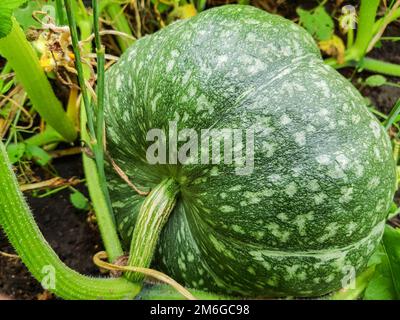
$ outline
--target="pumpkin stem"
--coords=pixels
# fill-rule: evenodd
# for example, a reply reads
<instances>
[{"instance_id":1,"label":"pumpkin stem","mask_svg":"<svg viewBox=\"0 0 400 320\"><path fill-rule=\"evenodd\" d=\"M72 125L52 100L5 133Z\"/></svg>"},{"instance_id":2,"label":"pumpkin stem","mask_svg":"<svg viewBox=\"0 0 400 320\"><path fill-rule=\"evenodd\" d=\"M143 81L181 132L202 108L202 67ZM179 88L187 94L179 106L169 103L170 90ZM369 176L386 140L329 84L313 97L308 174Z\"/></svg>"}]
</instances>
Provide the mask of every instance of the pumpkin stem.
<instances>
[{"instance_id":1,"label":"pumpkin stem","mask_svg":"<svg viewBox=\"0 0 400 320\"><path fill-rule=\"evenodd\" d=\"M128 266L147 268L150 266L159 236L163 227L167 221L169 216L175 205L179 187L178 183L173 178L169 178L164 180L153 189L143 203L140 210L134 231L132 236ZM138 282L143 280L143 275L135 272L129 272L126 277L132 281Z\"/></svg>"}]
</instances>

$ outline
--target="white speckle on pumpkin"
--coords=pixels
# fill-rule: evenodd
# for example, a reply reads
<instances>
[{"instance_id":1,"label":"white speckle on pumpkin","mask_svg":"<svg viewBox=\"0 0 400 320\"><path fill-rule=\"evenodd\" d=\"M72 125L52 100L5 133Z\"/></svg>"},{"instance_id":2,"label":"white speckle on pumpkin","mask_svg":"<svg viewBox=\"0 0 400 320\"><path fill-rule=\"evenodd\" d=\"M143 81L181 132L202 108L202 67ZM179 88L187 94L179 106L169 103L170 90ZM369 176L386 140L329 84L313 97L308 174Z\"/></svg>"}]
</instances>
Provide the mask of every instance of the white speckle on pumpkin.
<instances>
[{"instance_id":1,"label":"white speckle on pumpkin","mask_svg":"<svg viewBox=\"0 0 400 320\"><path fill-rule=\"evenodd\" d=\"M293 197L297 192L297 186L295 182L292 182L288 184L285 189L285 193L290 197Z\"/></svg>"},{"instance_id":2,"label":"white speckle on pumpkin","mask_svg":"<svg viewBox=\"0 0 400 320\"><path fill-rule=\"evenodd\" d=\"M341 191L342 196L339 197L339 202L342 203L346 203L350 202L353 198L352 196L353 192L353 188L351 187L343 187L342 186Z\"/></svg>"},{"instance_id":3,"label":"white speckle on pumpkin","mask_svg":"<svg viewBox=\"0 0 400 320\"><path fill-rule=\"evenodd\" d=\"M316 157L316 161L320 164L323 165L327 165L331 163L331 160L329 156L324 154L322 155L320 155Z\"/></svg>"},{"instance_id":4,"label":"white speckle on pumpkin","mask_svg":"<svg viewBox=\"0 0 400 320\"><path fill-rule=\"evenodd\" d=\"M265 226L267 229L271 234L282 242L287 242L288 239L290 235L290 232L281 230L281 229L278 224L274 223L270 223Z\"/></svg>"},{"instance_id":5,"label":"white speckle on pumpkin","mask_svg":"<svg viewBox=\"0 0 400 320\"><path fill-rule=\"evenodd\" d=\"M123 113L122 118L124 121L129 121L129 111L127 110L126 109Z\"/></svg>"},{"instance_id":6,"label":"white speckle on pumpkin","mask_svg":"<svg viewBox=\"0 0 400 320\"><path fill-rule=\"evenodd\" d=\"M332 274L330 274L327 278L326 276L325 282L328 283L332 282L334 280L335 276Z\"/></svg>"},{"instance_id":7,"label":"white speckle on pumpkin","mask_svg":"<svg viewBox=\"0 0 400 320\"><path fill-rule=\"evenodd\" d=\"M326 81L319 81L321 82L316 82L316 86L321 89L322 92L325 97L329 98L330 96L330 92L329 87Z\"/></svg>"},{"instance_id":8,"label":"white speckle on pumpkin","mask_svg":"<svg viewBox=\"0 0 400 320\"><path fill-rule=\"evenodd\" d=\"M320 185L319 185L317 180L313 179L315 180L310 180L307 185L307 188L312 191L315 192L319 190L320 189Z\"/></svg>"},{"instance_id":9,"label":"white speckle on pumpkin","mask_svg":"<svg viewBox=\"0 0 400 320\"><path fill-rule=\"evenodd\" d=\"M301 166L297 166L293 168L292 169L293 173L293 177L299 177L301 174L303 170Z\"/></svg>"},{"instance_id":10,"label":"white speckle on pumpkin","mask_svg":"<svg viewBox=\"0 0 400 320\"><path fill-rule=\"evenodd\" d=\"M358 224L353 221L352 220L349 224L348 222L347 228L346 226L347 236L351 236L356 229L357 229L358 225Z\"/></svg>"},{"instance_id":11,"label":"white speckle on pumpkin","mask_svg":"<svg viewBox=\"0 0 400 320\"><path fill-rule=\"evenodd\" d=\"M297 132L294 134L295 142L300 146L304 146L306 143L306 137L305 132Z\"/></svg>"},{"instance_id":12,"label":"white speckle on pumpkin","mask_svg":"<svg viewBox=\"0 0 400 320\"><path fill-rule=\"evenodd\" d=\"M374 146L374 153L375 157L377 160L382 162L383 160L380 150L377 146Z\"/></svg>"},{"instance_id":13,"label":"white speckle on pumpkin","mask_svg":"<svg viewBox=\"0 0 400 320\"><path fill-rule=\"evenodd\" d=\"M169 60L167 64L166 71L167 73L171 71L173 69L175 62L174 60Z\"/></svg>"},{"instance_id":14,"label":"white speckle on pumpkin","mask_svg":"<svg viewBox=\"0 0 400 320\"><path fill-rule=\"evenodd\" d=\"M286 272L289 277L290 278L291 278L295 276L297 271L300 267L299 265L294 265L290 266L285 266Z\"/></svg>"},{"instance_id":15,"label":"white speckle on pumpkin","mask_svg":"<svg viewBox=\"0 0 400 320\"><path fill-rule=\"evenodd\" d=\"M213 176L217 176L219 172L219 170L217 166L213 166L211 170L210 171L210 175Z\"/></svg>"},{"instance_id":16,"label":"white speckle on pumpkin","mask_svg":"<svg viewBox=\"0 0 400 320\"><path fill-rule=\"evenodd\" d=\"M235 191L240 191L242 189L242 185L236 185L228 189L228 191L237 192Z\"/></svg>"},{"instance_id":17,"label":"white speckle on pumpkin","mask_svg":"<svg viewBox=\"0 0 400 320\"><path fill-rule=\"evenodd\" d=\"M234 231L241 234L245 234L245 232L241 226L237 225L232 225L231 227L233 231Z\"/></svg>"},{"instance_id":18,"label":"white speckle on pumpkin","mask_svg":"<svg viewBox=\"0 0 400 320\"><path fill-rule=\"evenodd\" d=\"M367 186L369 188L367 189L372 189L376 188L379 184L380 182L380 178L376 176L372 177L369 181Z\"/></svg>"},{"instance_id":19,"label":"white speckle on pumpkin","mask_svg":"<svg viewBox=\"0 0 400 320\"><path fill-rule=\"evenodd\" d=\"M219 208L221 211L222 212L226 213L230 213L235 211L235 208L231 207L233 206L226 205L222 205L224 206L220 206Z\"/></svg>"},{"instance_id":20,"label":"white speckle on pumpkin","mask_svg":"<svg viewBox=\"0 0 400 320\"><path fill-rule=\"evenodd\" d=\"M117 90L121 90L122 88L122 76L117 76L116 79L116 88Z\"/></svg>"},{"instance_id":21,"label":"white speckle on pumpkin","mask_svg":"<svg viewBox=\"0 0 400 320\"><path fill-rule=\"evenodd\" d=\"M259 194L265 197L269 197L273 195L275 192L275 190L267 188L264 189L259 192Z\"/></svg>"},{"instance_id":22,"label":"white speckle on pumpkin","mask_svg":"<svg viewBox=\"0 0 400 320\"><path fill-rule=\"evenodd\" d=\"M251 266L247 268L247 270L250 274L255 275L256 275L256 273L253 267L251 267Z\"/></svg>"},{"instance_id":23,"label":"white speckle on pumpkin","mask_svg":"<svg viewBox=\"0 0 400 320\"><path fill-rule=\"evenodd\" d=\"M316 129L313 125L309 124L308 124L306 128L306 131L312 133L310 132L315 132L316 130Z\"/></svg>"},{"instance_id":24,"label":"white speckle on pumpkin","mask_svg":"<svg viewBox=\"0 0 400 320\"><path fill-rule=\"evenodd\" d=\"M186 84L189 80L192 74L192 70L188 69L185 73L183 77L182 78L182 85L186 85Z\"/></svg>"},{"instance_id":25,"label":"white speckle on pumpkin","mask_svg":"<svg viewBox=\"0 0 400 320\"><path fill-rule=\"evenodd\" d=\"M190 97L194 97L196 95L197 91L197 89L193 86L191 85L188 90L188 96Z\"/></svg>"},{"instance_id":26,"label":"white speckle on pumpkin","mask_svg":"<svg viewBox=\"0 0 400 320\"><path fill-rule=\"evenodd\" d=\"M186 265L182 260L181 258L178 258L178 265L181 271L186 271Z\"/></svg>"},{"instance_id":27,"label":"white speckle on pumpkin","mask_svg":"<svg viewBox=\"0 0 400 320\"><path fill-rule=\"evenodd\" d=\"M351 120L352 118L352 122L353 124L357 124L359 123L361 119L360 115L356 114L354 114L353 116L352 114Z\"/></svg>"},{"instance_id":28,"label":"white speckle on pumpkin","mask_svg":"<svg viewBox=\"0 0 400 320\"><path fill-rule=\"evenodd\" d=\"M328 120L329 110L325 108L323 108L319 111L318 111L317 115L323 118L324 119Z\"/></svg>"},{"instance_id":29,"label":"white speckle on pumpkin","mask_svg":"<svg viewBox=\"0 0 400 320\"><path fill-rule=\"evenodd\" d=\"M286 125L292 122L291 118L285 114L280 117L280 122L282 125Z\"/></svg>"},{"instance_id":30,"label":"white speckle on pumpkin","mask_svg":"<svg viewBox=\"0 0 400 320\"><path fill-rule=\"evenodd\" d=\"M364 166L358 163L356 165L355 163L354 169L355 175L358 177L362 177L364 172Z\"/></svg>"},{"instance_id":31,"label":"white speckle on pumpkin","mask_svg":"<svg viewBox=\"0 0 400 320\"><path fill-rule=\"evenodd\" d=\"M325 231L323 235L316 240L321 243L335 236L339 228L336 222L334 222L329 224L325 227Z\"/></svg>"},{"instance_id":32,"label":"white speckle on pumpkin","mask_svg":"<svg viewBox=\"0 0 400 320\"><path fill-rule=\"evenodd\" d=\"M254 63L247 67L247 72L252 75L257 73L265 69L265 67L263 63L260 60L256 59L255 59Z\"/></svg>"},{"instance_id":33,"label":"white speckle on pumpkin","mask_svg":"<svg viewBox=\"0 0 400 320\"><path fill-rule=\"evenodd\" d=\"M258 240L264 239L262 238L265 236L265 232L263 231L257 231L253 233L253 236Z\"/></svg>"},{"instance_id":34,"label":"white speckle on pumpkin","mask_svg":"<svg viewBox=\"0 0 400 320\"><path fill-rule=\"evenodd\" d=\"M314 196L314 200L317 205L322 204L325 200L326 198L327 200L327 195L323 193L318 193L318 194Z\"/></svg>"},{"instance_id":35,"label":"white speckle on pumpkin","mask_svg":"<svg viewBox=\"0 0 400 320\"><path fill-rule=\"evenodd\" d=\"M268 177L268 178L271 182L275 183L281 180L282 178L282 176L278 174L273 174Z\"/></svg>"},{"instance_id":36,"label":"white speckle on pumpkin","mask_svg":"<svg viewBox=\"0 0 400 320\"><path fill-rule=\"evenodd\" d=\"M298 231L300 235L304 236L306 234L305 230L307 222L307 221L311 221L314 219L313 212L308 212L310 213L297 215L295 219L294 220L294 224L298 227Z\"/></svg>"},{"instance_id":37,"label":"white speckle on pumpkin","mask_svg":"<svg viewBox=\"0 0 400 320\"><path fill-rule=\"evenodd\" d=\"M257 39L257 35L254 33L251 32L247 34L246 37L246 41L253 42Z\"/></svg>"},{"instance_id":38,"label":"white speckle on pumpkin","mask_svg":"<svg viewBox=\"0 0 400 320\"><path fill-rule=\"evenodd\" d=\"M287 221L288 219L288 217L286 213L280 213L277 215L278 216L276 217L282 221Z\"/></svg>"},{"instance_id":39,"label":"white speckle on pumpkin","mask_svg":"<svg viewBox=\"0 0 400 320\"><path fill-rule=\"evenodd\" d=\"M262 147L265 152L266 152L265 156L268 157L272 157L274 154L276 149L276 145L275 144L270 142L265 141L262 143Z\"/></svg>"},{"instance_id":40,"label":"white speckle on pumpkin","mask_svg":"<svg viewBox=\"0 0 400 320\"><path fill-rule=\"evenodd\" d=\"M369 128L370 126L372 132L375 137L376 138L378 139L380 137L381 133L381 129L379 125L376 121L371 121L369 125Z\"/></svg>"},{"instance_id":41,"label":"white speckle on pumpkin","mask_svg":"<svg viewBox=\"0 0 400 320\"><path fill-rule=\"evenodd\" d=\"M217 56L216 61L217 61L217 65L218 67L224 65L228 60L228 56L226 55L219 55L221 56Z\"/></svg>"},{"instance_id":42,"label":"white speckle on pumpkin","mask_svg":"<svg viewBox=\"0 0 400 320\"><path fill-rule=\"evenodd\" d=\"M340 155L336 156L336 161L338 162L342 169L346 169L348 165L350 160L343 154L338 154Z\"/></svg>"},{"instance_id":43,"label":"white speckle on pumpkin","mask_svg":"<svg viewBox=\"0 0 400 320\"><path fill-rule=\"evenodd\" d=\"M252 192L247 191L243 193L244 197L248 199L248 203L251 204L256 204L262 201L261 200L260 198L259 198L257 193L253 192Z\"/></svg>"}]
</instances>

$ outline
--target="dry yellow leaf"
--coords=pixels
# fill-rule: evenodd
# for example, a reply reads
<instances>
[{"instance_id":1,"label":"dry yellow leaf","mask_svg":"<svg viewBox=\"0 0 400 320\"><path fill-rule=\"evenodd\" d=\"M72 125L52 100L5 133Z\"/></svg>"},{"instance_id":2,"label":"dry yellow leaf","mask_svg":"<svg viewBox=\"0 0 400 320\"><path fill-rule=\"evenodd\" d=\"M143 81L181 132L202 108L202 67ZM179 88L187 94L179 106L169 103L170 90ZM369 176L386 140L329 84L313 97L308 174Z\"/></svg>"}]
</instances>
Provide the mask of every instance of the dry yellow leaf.
<instances>
[{"instance_id":1,"label":"dry yellow leaf","mask_svg":"<svg viewBox=\"0 0 400 320\"><path fill-rule=\"evenodd\" d=\"M180 6L179 6L174 9L171 13L170 16L172 16L173 18L182 19L186 19L195 16L197 13L197 11L194 5L192 4L188 4Z\"/></svg>"},{"instance_id":2,"label":"dry yellow leaf","mask_svg":"<svg viewBox=\"0 0 400 320\"><path fill-rule=\"evenodd\" d=\"M345 50L345 46L341 38L335 35L334 35L328 40L320 41L318 44L321 51L328 55L336 58L339 64L343 64L344 62Z\"/></svg>"}]
</instances>

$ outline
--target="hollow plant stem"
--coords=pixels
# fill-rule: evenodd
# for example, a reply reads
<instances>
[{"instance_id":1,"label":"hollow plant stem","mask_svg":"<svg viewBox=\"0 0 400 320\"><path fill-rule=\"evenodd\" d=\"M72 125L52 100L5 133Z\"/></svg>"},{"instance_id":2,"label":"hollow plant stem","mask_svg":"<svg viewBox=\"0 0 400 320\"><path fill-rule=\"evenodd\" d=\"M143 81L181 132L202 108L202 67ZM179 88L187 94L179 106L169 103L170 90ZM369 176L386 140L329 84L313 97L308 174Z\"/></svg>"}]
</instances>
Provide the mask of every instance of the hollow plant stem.
<instances>
[{"instance_id":1,"label":"hollow plant stem","mask_svg":"<svg viewBox=\"0 0 400 320\"><path fill-rule=\"evenodd\" d=\"M97 85L96 89L97 95L97 101L95 133L95 140L93 143L93 147L99 182L99 184L106 202L108 209L108 214L114 223L114 216L111 203L111 199L108 191L104 165L104 89L105 67L105 49L103 45L102 47L99 29L99 11L98 0L92 0L93 14L94 19L93 21L97 58ZM113 222L113 227L115 230L115 226Z\"/></svg>"},{"instance_id":2,"label":"hollow plant stem","mask_svg":"<svg viewBox=\"0 0 400 320\"><path fill-rule=\"evenodd\" d=\"M103 150L104 142L104 93L105 61L105 49L103 45L102 47L99 29L99 13L98 0L92 0L92 4L94 20L93 24L94 26L95 41L97 57L97 84L96 88L97 98L96 127L96 138L95 153L97 168L102 189L105 197L109 206L110 213L112 213L111 202L107 187L104 166L104 148Z\"/></svg>"},{"instance_id":3,"label":"hollow plant stem","mask_svg":"<svg viewBox=\"0 0 400 320\"><path fill-rule=\"evenodd\" d=\"M115 278L111 279L101 278L93 278L82 275L69 268L63 263L45 240L36 223L21 193L15 176L12 171L3 143L0 140L0 191L0 225L4 230L9 240L26 266L32 274L44 287L58 296L65 299L126 299L133 298L138 293L140 289L139 285L130 282L123 278Z\"/></svg>"},{"instance_id":4,"label":"hollow plant stem","mask_svg":"<svg viewBox=\"0 0 400 320\"><path fill-rule=\"evenodd\" d=\"M359 14L359 20L356 38L354 45L349 49L350 55L356 60L360 60L365 54L367 50L369 44L373 36L373 32L372 31L375 23L376 15L380 0L361 0L361 4Z\"/></svg>"},{"instance_id":5,"label":"hollow plant stem","mask_svg":"<svg viewBox=\"0 0 400 320\"><path fill-rule=\"evenodd\" d=\"M345 63L339 64L335 58L329 58L324 61L328 65L336 69L348 67L359 67L364 70L382 74L392 76L400 77L400 65L371 58L365 57L360 63L354 60L346 59Z\"/></svg>"},{"instance_id":6,"label":"hollow plant stem","mask_svg":"<svg viewBox=\"0 0 400 320\"><path fill-rule=\"evenodd\" d=\"M400 77L400 65L392 63L381 61L375 59L369 58L364 58L361 65L362 68L369 71L380 73L387 75Z\"/></svg>"},{"instance_id":7,"label":"hollow plant stem","mask_svg":"<svg viewBox=\"0 0 400 320\"><path fill-rule=\"evenodd\" d=\"M41 66L38 58L33 48L27 40L23 31L14 18L12 18L13 24L11 32L4 38L0 39L0 54L5 57L16 74L18 80L22 85L27 93L34 107L44 120L51 126L67 141L73 142L77 138L77 133L71 120L69 119L60 102L56 97L50 84Z\"/></svg>"},{"instance_id":8,"label":"hollow plant stem","mask_svg":"<svg viewBox=\"0 0 400 320\"><path fill-rule=\"evenodd\" d=\"M350 27L347 33L347 48L353 47L352 46L354 43L354 30L351 28Z\"/></svg>"},{"instance_id":9,"label":"hollow plant stem","mask_svg":"<svg viewBox=\"0 0 400 320\"><path fill-rule=\"evenodd\" d=\"M79 48L79 41L76 21L75 16L73 11L72 2L71 0L63 0L66 8L68 20L69 23L72 42L73 50L74 48L75 62L75 66L77 71L78 77L78 81L81 89L81 93L86 109L86 113L88 121L88 126L91 137L93 139L95 135L93 120L93 115L90 108L89 96L87 92L81 60L81 54Z\"/></svg>"},{"instance_id":10,"label":"hollow plant stem","mask_svg":"<svg viewBox=\"0 0 400 320\"><path fill-rule=\"evenodd\" d=\"M105 179L101 180L98 170L97 162L83 153L83 165L89 191L89 194L93 204L97 220L103 243L110 261L113 261L124 253L116 230L113 214L110 210L111 206L104 193L104 189L106 185ZM83 87L82 95L86 94L86 97L81 104L81 138L88 146L92 147L96 143L95 138L95 132L92 114L90 111L90 100L87 94L85 83L90 77L90 69L86 66L82 66L81 62L77 58L76 62L78 66L81 89ZM78 39L76 39L78 33L75 19L71 10L71 4L70 0L64 0L70 4L67 8L68 17L70 22L71 33L75 38L73 47L75 52L80 56L80 51L78 46L77 48ZM93 25L87 16L79 20L79 26L81 38L86 39L91 35L92 31ZM86 54L91 52L91 44L87 43L82 46L82 52ZM96 147L92 149L96 155ZM89 127L89 134L86 128Z\"/></svg>"},{"instance_id":11,"label":"hollow plant stem","mask_svg":"<svg viewBox=\"0 0 400 320\"><path fill-rule=\"evenodd\" d=\"M156 186L146 198L141 207L132 237L128 263L129 266L142 267L146 268L150 266L151 261L153 257L157 242L162 229L167 221L171 212L173 209L176 202L177 195L179 191L179 187L176 181L170 178L162 181L161 183ZM127 274L127 278L132 281L138 282L143 280L143 275L138 273L131 273L133 272Z\"/></svg>"}]
</instances>

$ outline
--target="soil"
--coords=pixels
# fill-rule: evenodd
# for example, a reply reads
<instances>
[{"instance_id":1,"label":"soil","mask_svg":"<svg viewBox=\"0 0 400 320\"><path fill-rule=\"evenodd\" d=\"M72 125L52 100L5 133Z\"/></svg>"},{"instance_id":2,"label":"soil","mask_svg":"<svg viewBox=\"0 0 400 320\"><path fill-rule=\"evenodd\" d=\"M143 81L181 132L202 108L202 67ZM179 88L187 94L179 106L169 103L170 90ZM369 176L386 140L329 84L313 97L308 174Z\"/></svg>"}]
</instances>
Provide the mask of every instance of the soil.
<instances>
[{"instance_id":1,"label":"soil","mask_svg":"<svg viewBox=\"0 0 400 320\"><path fill-rule=\"evenodd\" d=\"M99 271L93 264L91 260L93 255L102 249L101 239L97 230L88 221L88 212L75 209L69 199L70 191L66 189L50 197L42 198L36 198L29 194L26 194L28 202L45 237L66 264L79 272L90 275L98 275ZM51 295L44 293L40 285L30 274L19 259L6 258L0 255L0 301L3 294L16 299L53 299ZM386 86L375 88L363 88L361 91L364 96L368 97L378 110L388 113L400 95L400 88ZM76 177L83 177L81 160L80 156L72 156L55 160L53 164L60 176L65 178ZM397 42L385 42L382 48L377 49L370 55L375 58L400 64L400 41ZM287 2L282 1L282 7L271 8L288 17L295 15L294 9L300 4L310 7L315 6L315 1L296 1L288 7ZM3 233L0 232L0 251L9 253L13 253L13 249L9 244ZM400 35L400 23L389 28L384 35ZM353 78L354 85L359 86L356 81L358 77L368 77L368 73L364 72ZM340 70L347 78L352 74L351 70ZM86 193L85 187L81 185L77 188ZM399 82L398 78L388 78L393 82ZM44 174L38 167L37 174ZM398 218L396 224L400 222Z\"/></svg>"},{"instance_id":2,"label":"soil","mask_svg":"<svg viewBox=\"0 0 400 320\"><path fill-rule=\"evenodd\" d=\"M93 264L91 259L95 253L102 250L101 240L98 232L88 221L88 212L75 209L69 199L70 191L66 189L50 197L38 198L29 194L25 194L38 224L46 239L67 265L83 274L98 275L98 270ZM51 298L47 294L43 294L43 290L40 285L31 275L19 259L6 258L0 255L0 292L18 299L43 299ZM55 160L53 164L60 176L65 178L76 177L83 178L83 174L80 155ZM15 253L2 232L0 232L0 251L8 253ZM37 168L37 175L44 175L43 170ZM81 185L76 188L86 193L85 188Z\"/></svg>"}]
</instances>

